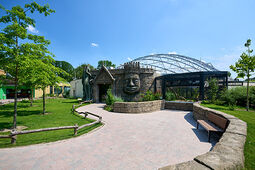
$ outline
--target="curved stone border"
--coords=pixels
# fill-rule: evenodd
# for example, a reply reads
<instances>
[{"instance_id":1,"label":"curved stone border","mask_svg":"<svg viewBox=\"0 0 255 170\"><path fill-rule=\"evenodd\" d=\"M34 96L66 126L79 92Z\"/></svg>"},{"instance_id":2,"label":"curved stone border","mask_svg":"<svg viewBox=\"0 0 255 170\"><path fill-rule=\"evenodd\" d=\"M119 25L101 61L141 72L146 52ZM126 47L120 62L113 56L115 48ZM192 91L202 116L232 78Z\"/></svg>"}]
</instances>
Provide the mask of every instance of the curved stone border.
<instances>
[{"instance_id":1,"label":"curved stone border","mask_svg":"<svg viewBox=\"0 0 255 170\"><path fill-rule=\"evenodd\" d=\"M231 115L218 111L201 106L197 103L193 103L193 115L194 119L202 119L207 120L207 113L213 113L219 115L229 120L229 124L225 132L222 136L218 143L214 146L212 150L204 154L200 155L196 157L190 161L164 167L159 169L164 170L189 169L194 169L198 170L203 169L244 169L244 145L246 140L247 130L247 123Z\"/></svg>"},{"instance_id":2,"label":"curved stone border","mask_svg":"<svg viewBox=\"0 0 255 170\"><path fill-rule=\"evenodd\" d=\"M193 111L193 102L189 102L177 101L165 101L165 109L177 110L192 111Z\"/></svg>"},{"instance_id":3,"label":"curved stone border","mask_svg":"<svg viewBox=\"0 0 255 170\"><path fill-rule=\"evenodd\" d=\"M153 101L137 102L115 102L113 108L114 112L125 113L139 113L150 112L157 111L163 109L164 109L164 100L157 100Z\"/></svg>"}]
</instances>

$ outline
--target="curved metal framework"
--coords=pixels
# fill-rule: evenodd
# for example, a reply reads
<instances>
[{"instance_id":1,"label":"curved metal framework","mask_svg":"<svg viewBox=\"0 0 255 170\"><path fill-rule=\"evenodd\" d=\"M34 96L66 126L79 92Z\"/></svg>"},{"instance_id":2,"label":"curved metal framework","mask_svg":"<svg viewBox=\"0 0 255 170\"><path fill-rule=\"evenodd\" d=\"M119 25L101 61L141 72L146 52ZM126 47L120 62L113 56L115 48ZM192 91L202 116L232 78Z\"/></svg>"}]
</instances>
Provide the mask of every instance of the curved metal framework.
<instances>
[{"instance_id":1,"label":"curved metal framework","mask_svg":"<svg viewBox=\"0 0 255 170\"><path fill-rule=\"evenodd\" d=\"M181 55L175 54L153 54L155 55L150 55L142 57L137 58L131 61L134 62L140 62L141 67L142 66L149 67L155 68L154 69L162 74L184 73L192 72L211 71L218 71L212 64L208 63L189 57Z\"/></svg>"}]
</instances>

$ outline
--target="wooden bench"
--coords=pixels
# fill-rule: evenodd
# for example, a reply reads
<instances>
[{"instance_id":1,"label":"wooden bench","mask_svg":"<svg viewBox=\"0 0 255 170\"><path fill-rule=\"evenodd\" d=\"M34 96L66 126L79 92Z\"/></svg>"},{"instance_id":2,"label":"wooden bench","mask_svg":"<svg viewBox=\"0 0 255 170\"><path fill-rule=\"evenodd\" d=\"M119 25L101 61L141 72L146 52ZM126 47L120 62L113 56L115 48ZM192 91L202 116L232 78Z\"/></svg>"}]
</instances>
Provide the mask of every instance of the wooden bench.
<instances>
[{"instance_id":1,"label":"wooden bench","mask_svg":"<svg viewBox=\"0 0 255 170\"><path fill-rule=\"evenodd\" d=\"M204 120L197 120L197 130L199 126L199 124L205 129L208 131L208 139L209 143L210 141L211 132L224 133L226 129L228 124L228 120L227 119L220 116L212 113L208 113L208 116L207 114L208 121Z\"/></svg>"}]
</instances>

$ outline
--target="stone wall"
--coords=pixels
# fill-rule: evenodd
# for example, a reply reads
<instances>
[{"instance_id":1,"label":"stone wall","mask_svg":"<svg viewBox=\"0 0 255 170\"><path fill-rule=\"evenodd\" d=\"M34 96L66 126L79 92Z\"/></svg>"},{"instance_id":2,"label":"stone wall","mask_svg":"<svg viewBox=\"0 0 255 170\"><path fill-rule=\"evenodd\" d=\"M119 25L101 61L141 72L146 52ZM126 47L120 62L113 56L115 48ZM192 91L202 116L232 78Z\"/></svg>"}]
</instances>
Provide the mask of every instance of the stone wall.
<instances>
[{"instance_id":1,"label":"stone wall","mask_svg":"<svg viewBox=\"0 0 255 170\"><path fill-rule=\"evenodd\" d=\"M219 115L229 120L229 124L225 132L222 136L218 143L214 146L212 150L204 154L200 155L196 157L191 161L185 162L179 164L171 165L159 169L162 170L166 170L189 169L200 170L209 169L213 169L217 170L224 169L244 169L244 145L246 140L247 130L247 126L245 122L231 115L226 114L222 112L211 109L201 106L197 103L194 103L193 108L193 113L194 119L202 119L207 120L207 113L211 113Z\"/></svg>"},{"instance_id":2,"label":"stone wall","mask_svg":"<svg viewBox=\"0 0 255 170\"><path fill-rule=\"evenodd\" d=\"M150 68L139 68L140 86L140 91L136 93L132 94L127 94L123 91L124 85L125 76L125 72L124 68L120 69L108 69L109 73L113 76L114 80L113 82L105 81L109 76L104 72L99 70L95 70L91 71L92 77L95 78L97 77L97 80L94 82L93 87L93 94L94 102L98 102L99 91L98 84L110 84L114 95L122 98L123 100L128 101L139 101L144 93L149 90L154 91L154 80L157 75L154 69Z\"/></svg>"},{"instance_id":3,"label":"stone wall","mask_svg":"<svg viewBox=\"0 0 255 170\"><path fill-rule=\"evenodd\" d=\"M114 105L114 109L113 107L114 112L125 113L140 113L151 112L159 110L164 109L164 100L155 100L155 101L137 102L115 102Z\"/></svg>"},{"instance_id":4,"label":"stone wall","mask_svg":"<svg viewBox=\"0 0 255 170\"><path fill-rule=\"evenodd\" d=\"M192 111L193 109L193 102L189 102L173 101L166 101L165 104L165 109L177 110Z\"/></svg>"}]
</instances>

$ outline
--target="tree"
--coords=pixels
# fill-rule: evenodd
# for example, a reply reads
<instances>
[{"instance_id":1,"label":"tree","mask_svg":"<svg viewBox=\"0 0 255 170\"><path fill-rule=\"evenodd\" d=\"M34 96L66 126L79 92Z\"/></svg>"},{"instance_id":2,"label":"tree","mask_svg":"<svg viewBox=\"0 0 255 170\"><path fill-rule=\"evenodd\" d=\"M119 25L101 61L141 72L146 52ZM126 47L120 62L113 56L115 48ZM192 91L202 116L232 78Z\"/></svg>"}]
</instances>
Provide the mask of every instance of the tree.
<instances>
[{"instance_id":1,"label":"tree","mask_svg":"<svg viewBox=\"0 0 255 170\"><path fill-rule=\"evenodd\" d=\"M115 68L117 66L110 61L108 60L101 60L97 62L99 63L98 64L97 69L100 69L103 65L107 68L111 68L111 67Z\"/></svg>"},{"instance_id":2,"label":"tree","mask_svg":"<svg viewBox=\"0 0 255 170\"><path fill-rule=\"evenodd\" d=\"M250 73L254 72L255 68L255 58L254 54L253 56L251 55L253 51L254 50L250 49L251 41L249 38L245 44L245 47L247 47L247 53L243 52L239 60L234 64L236 65L231 65L230 68L231 69L237 73L237 78L242 78L247 77L247 86L246 103L246 109L248 112L249 108L249 86L250 78L252 74Z\"/></svg>"},{"instance_id":3,"label":"tree","mask_svg":"<svg viewBox=\"0 0 255 170\"><path fill-rule=\"evenodd\" d=\"M215 78L213 78L209 80L209 90L208 88L209 95L211 102L211 103L215 103L217 97L217 93L219 88L217 79Z\"/></svg>"},{"instance_id":4,"label":"tree","mask_svg":"<svg viewBox=\"0 0 255 170\"><path fill-rule=\"evenodd\" d=\"M65 61L55 61L53 64L54 66L60 68L66 72L67 73L69 74L62 74L61 72L59 76L63 78L67 81L69 82L73 80L75 76L74 74L74 70L73 66L69 63Z\"/></svg>"},{"instance_id":5,"label":"tree","mask_svg":"<svg viewBox=\"0 0 255 170\"><path fill-rule=\"evenodd\" d=\"M46 110L46 96L45 91L46 87L51 86L57 86L57 82L58 83L65 80L59 76L58 75L60 74L64 76L67 76L67 73L63 70L59 68L54 66L52 63L53 59L52 60L48 59L44 59L46 60L39 60L41 61L37 62L37 65L34 65L33 69L36 76L33 77L33 81L35 82L35 88L39 88L43 90L43 114L45 114Z\"/></svg>"},{"instance_id":6,"label":"tree","mask_svg":"<svg viewBox=\"0 0 255 170\"><path fill-rule=\"evenodd\" d=\"M81 65L76 68L75 69L75 78L77 79L81 79L83 74L83 71L85 67L89 67L91 69L89 70L94 70L95 69L92 65L88 64L83 64Z\"/></svg>"},{"instance_id":7,"label":"tree","mask_svg":"<svg viewBox=\"0 0 255 170\"><path fill-rule=\"evenodd\" d=\"M43 6L40 5L35 2L30 3L32 4L26 4L23 9L21 6L15 6L10 10L4 9L1 5L0 8L5 11L5 15L0 18L0 23L2 23L6 26L0 31L0 61L1 65L5 71L11 74L14 78L15 90L14 105L13 128L16 129L17 107L17 93L18 87L22 82L26 74L33 64L38 64L45 60L50 60L50 53L46 47L51 43L42 36L34 35L28 33L26 28L29 26L35 27L35 20L31 18L26 14L30 13L32 14L36 11L47 16L51 14L54 10L50 9L48 4Z\"/></svg>"}]
</instances>

